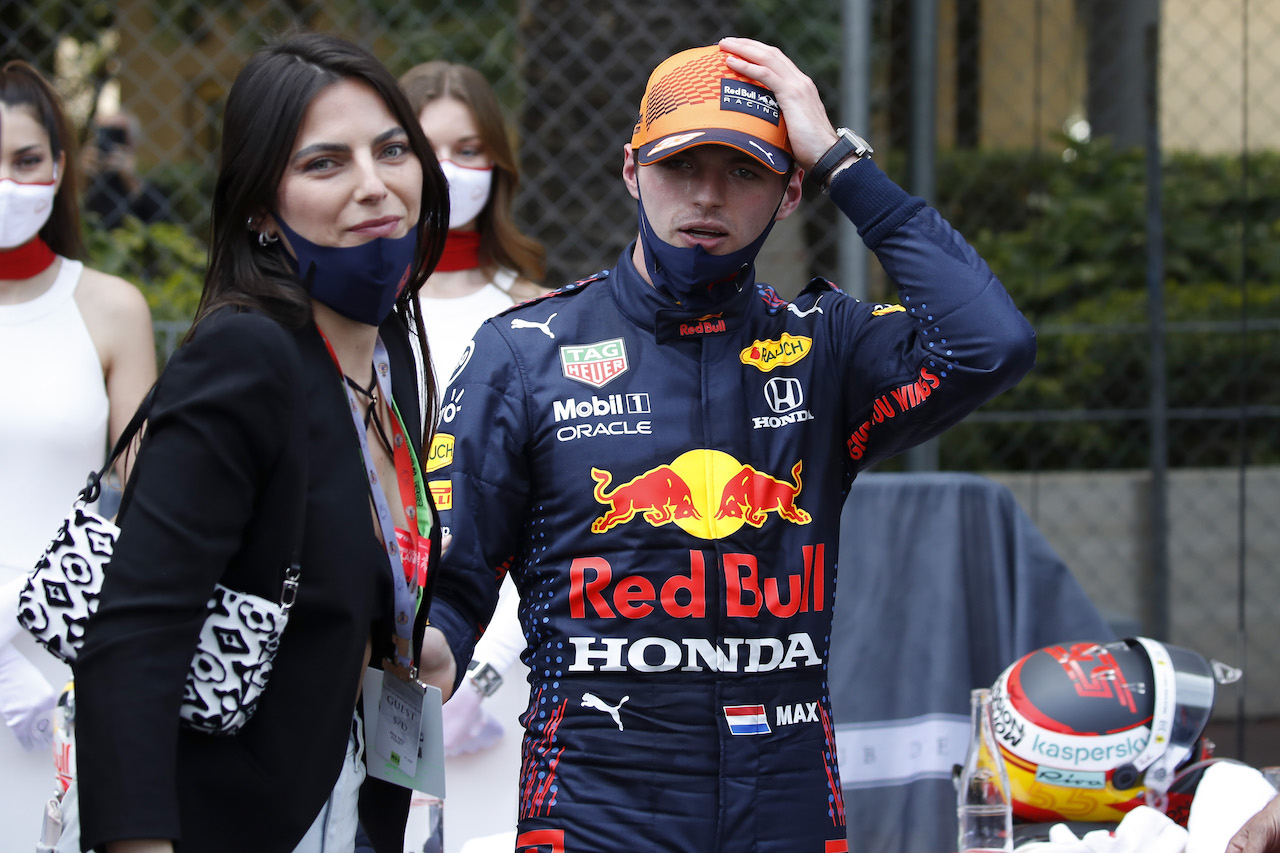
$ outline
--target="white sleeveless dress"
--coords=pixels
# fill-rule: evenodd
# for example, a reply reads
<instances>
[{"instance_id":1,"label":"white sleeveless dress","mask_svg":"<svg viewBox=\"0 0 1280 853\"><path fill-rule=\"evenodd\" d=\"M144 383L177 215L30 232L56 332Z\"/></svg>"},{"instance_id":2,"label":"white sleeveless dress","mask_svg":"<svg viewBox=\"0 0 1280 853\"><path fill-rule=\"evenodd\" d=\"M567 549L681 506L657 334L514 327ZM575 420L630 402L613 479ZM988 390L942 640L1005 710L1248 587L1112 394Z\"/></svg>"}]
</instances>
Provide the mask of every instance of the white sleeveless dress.
<instances>
[{"instance_id":1,"label":"white sleeveless dress","mask_svg":"<svg viewBox=\"0 0 1280 853\"><path fill-rule=\"evenodd\" d=\"M90 471L103 464L106 449L108 402L101 362L73 296L84 268L80 262L64 259L53 285L37 298L18 304L0 306L0 710L8 726L0 729L0 849L32 849L39 834L42 808L55 789L48 713L71 672L20 629L15 618L19 588L41 552L49 544Z\"/></svg>"},{"instance_id":2,"label":"white sleeveless dress","mask_svg":"<svg viewBox=\"0 0 1280 853\"><path fill-rule=\"evenodd\" d=\"M467 345L485 320L512 306L515 302L508 292L517 278L514 272L500 268L492 281L468 296L453 298L436 298L420 295L424 322L436 380L437 393L442 394Z\"/></svg>"}]
</instances>

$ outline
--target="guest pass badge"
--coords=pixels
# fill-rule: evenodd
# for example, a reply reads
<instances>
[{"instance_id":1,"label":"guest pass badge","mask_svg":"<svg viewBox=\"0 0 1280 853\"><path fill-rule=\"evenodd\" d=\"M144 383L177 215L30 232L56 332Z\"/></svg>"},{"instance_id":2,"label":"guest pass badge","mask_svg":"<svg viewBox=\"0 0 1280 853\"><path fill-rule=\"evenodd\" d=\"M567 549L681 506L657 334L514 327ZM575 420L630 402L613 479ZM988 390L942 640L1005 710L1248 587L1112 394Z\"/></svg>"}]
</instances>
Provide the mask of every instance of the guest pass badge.
<instances>
[{"instance_id":1,"label":"guest pass badge","mask_svg":"<svg viewBox=\"0 0 1280 853\"><path fill-rule=\"evenodd\" d=\"M422 719L422 703L427 686L413 677L406 678L398 674L385 671L379 705L378 723L375 738L375 753L381 757L387 758L408 776L415 776Z\"/></svg>"},{"instance_id":2,"label":"guest pass badge","mask_svg":"<svg viewBox=\"0 0 1280 853\"><path fill-rule=\"evenodd\" d=\"M394 666L386 672L369 667L366 671L363 690L366 731L373 724L374 734L366 758L368 775L408 788L444 797L444 757L441 709L441 691L437 688L398 674Z\"/></svg>"}]
</instances>

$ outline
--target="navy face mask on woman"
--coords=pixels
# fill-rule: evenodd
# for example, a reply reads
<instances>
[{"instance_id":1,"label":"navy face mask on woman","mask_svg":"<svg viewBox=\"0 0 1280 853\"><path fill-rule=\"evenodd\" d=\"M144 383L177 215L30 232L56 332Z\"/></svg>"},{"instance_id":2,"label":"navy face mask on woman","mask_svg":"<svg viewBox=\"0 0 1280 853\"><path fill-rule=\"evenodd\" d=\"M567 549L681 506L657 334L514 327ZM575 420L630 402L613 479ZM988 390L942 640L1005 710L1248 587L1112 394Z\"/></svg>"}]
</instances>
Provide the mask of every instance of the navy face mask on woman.
<instances>
[{"instance_id":1,"label":"navy face mask on woman","mask_svg":"<svg viewBox=\"0 0 1280 853\"><path fill-rule=\"evenodd\" d=\"M332 247L315 244L295 232L277 215L275 219L297 257L286 255L300 281L312 297L347 318L377 327L385 320L410 277L416 250L417 230L412 228L401 238L377 238L358 246Z\"/></svg>"},{"instance_id":2,"label":"navy face mask on woman","mask_svg":"<svg viewBox=\"0 0 1280 853\"><path fill-rule=\"evenodd\" d=\"M775 223L773 219L752 243L731 253L718 255L707 252L702 246L678 247L668 243L656 235L648 218L641 198L638 203L640 226L640 239L643 245L646 268L654 285L684 305L697 305L717 301L721 296L711 288L715 285L735 278L753 263Z\"/></svg>"}]
</instances>

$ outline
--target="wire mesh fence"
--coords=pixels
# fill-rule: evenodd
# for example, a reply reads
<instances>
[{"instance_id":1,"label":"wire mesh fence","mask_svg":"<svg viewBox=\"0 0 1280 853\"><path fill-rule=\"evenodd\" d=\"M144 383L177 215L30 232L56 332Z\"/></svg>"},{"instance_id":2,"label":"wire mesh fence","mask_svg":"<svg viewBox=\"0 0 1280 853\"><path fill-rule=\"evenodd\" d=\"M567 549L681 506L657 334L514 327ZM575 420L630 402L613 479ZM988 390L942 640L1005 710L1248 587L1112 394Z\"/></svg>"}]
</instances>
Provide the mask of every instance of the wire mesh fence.
<instances>
[{"instance_id":1,"label":"wire mesh fence","mask_svg":"<svg viewBox=\"0 0 1280 853\"><path fill-rule=\"evenodd\" d=\"M1280 53L1280 6L1255 0L716 0L635 4L613 0L370 0L217 2L213 0L25 0L0 7L4 57L28 59L56 80L89 149L110 140L94 117L124 112L129 150L152 206L141 205L138 185L99 175L85 185L91 252L91 263L143 285L170 350L199 297L222 103L241 63L269 36L295 26L337 32L369 47L396 74L438 57L477 66L493 82L508 115L524 172L517 219L549 249L548 285L555 286L612 264L636 232L636 208L619 178L623 152L648 71L669 53L735 32L778 44L817 81L835 123L855 123L849 105L863 104L859 125L892 177L932 202L981 250L1040 333L1039 365L1028 379L940 440L937 465L986 472L1008 484L1097 602L1121 623L1248 667L1244 708L1249 717L1280 716L1280 640L1268 615L1280 592L1278 529L1269 516L1280 501L1280 239ZM849 268L835 208L807 187L803 214L779 225L761 262L761 277L792 291L813 275L835 278ZM867 297L892 299L891 285L871 260L863 287Z\"/></svg>"}]
</instances>

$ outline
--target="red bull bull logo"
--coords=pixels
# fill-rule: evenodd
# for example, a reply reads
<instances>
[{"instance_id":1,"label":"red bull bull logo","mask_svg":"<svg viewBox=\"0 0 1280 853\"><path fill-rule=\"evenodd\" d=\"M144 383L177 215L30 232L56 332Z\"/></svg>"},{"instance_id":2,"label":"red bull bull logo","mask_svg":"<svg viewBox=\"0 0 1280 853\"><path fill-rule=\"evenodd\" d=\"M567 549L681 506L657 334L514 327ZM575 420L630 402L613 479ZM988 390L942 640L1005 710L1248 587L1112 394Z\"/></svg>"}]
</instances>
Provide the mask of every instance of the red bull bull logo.
<instances>
[{"instance_id":1,"label":"red bull bull logo","mask_svg":"<svg viewBox=\"0 0 1280 853\"><path fill-rule=\"evenodd\" d=\"M791 471L794 485L758 471L749 465L745 465L724 487L716 519L741 519L757 529L764 524L768 512L775 511L783 518L796 524L804 525L811 521L811 515L794 505L802 487L800 476L803 461L797 461Z\"/></svg>"},{"instance_id":2,"label":"red bull bull logo","mask_svg":"<svg viewBox=\"0 0 1280 853\"><path fill-rule=\"evenodd\" d=\"M773 476L718 450L692 450L683 454L669 464L658 466L612 489L613 474L606 470L592 468L595 500L609 508L591 524L592 533L603 533L616 526L630 522L638 515L655 527L673 523L693 536L704 539L718 539L732 534L745 524L761 528L771 513L784 520L799 525L809 524L812 516L797 504L803 486L801 478L802 461L797 461L791 470L791 482Z\"/></svg>"},{"instance_id":3,"label":"red bull bull logo","mask_svg":"<svg viewBox=\"0 0 1280 853\"><path fill-rule=\"evenodd\" d=\"M674 521L678 518L699 518L689 487L669 466L660 466L608 491L613 476L608 471L592 468L592 476L596 481L594 496L597 501L610 507L609 511L592 523L592 533L602 533L617 525L629 522L639 511L651 525L658 526Z\"/></svg>"}]
</instances>

